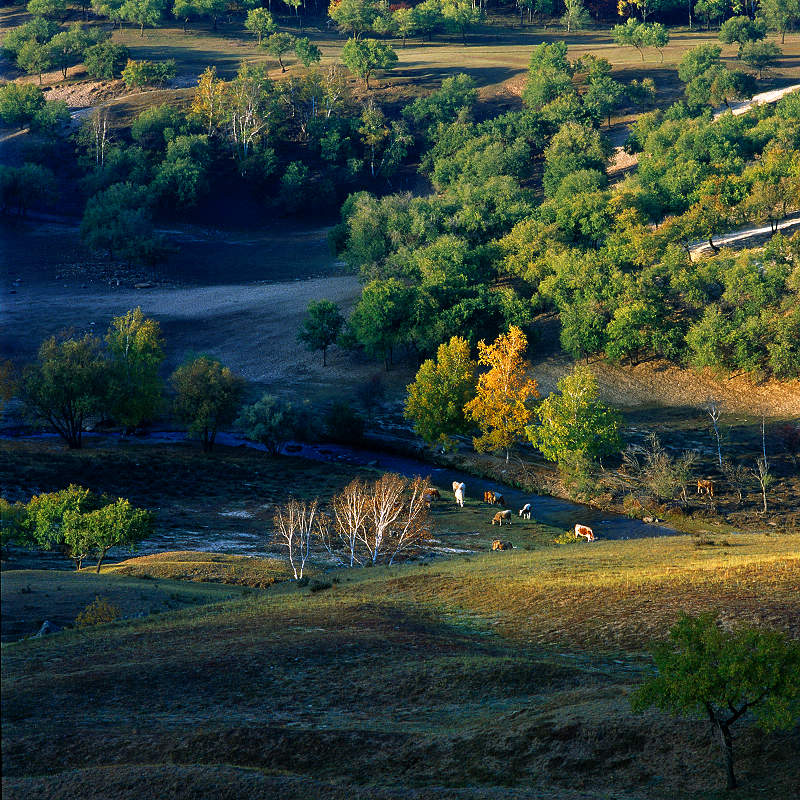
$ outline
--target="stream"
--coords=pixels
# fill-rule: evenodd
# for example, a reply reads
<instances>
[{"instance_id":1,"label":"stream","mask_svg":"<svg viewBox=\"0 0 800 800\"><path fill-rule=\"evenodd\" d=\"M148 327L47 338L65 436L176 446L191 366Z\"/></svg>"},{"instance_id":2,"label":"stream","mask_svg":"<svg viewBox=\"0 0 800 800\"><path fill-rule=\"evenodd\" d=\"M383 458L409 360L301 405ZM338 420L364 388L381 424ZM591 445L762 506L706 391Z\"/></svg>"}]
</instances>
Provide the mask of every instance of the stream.
<instances>
[{"instance_id":1,"label":"stream","mask_svg":"<svg viewBox=\"0 0 800 800\"><path fill-rule=\"evenodd\" d=\"M454 502L451 487L454 481L465 482L467 499L481 497L486 489L500 492L515 515L525 503L531 503L533 520L564 530L571 529L577 522L591 527L599 539L615 540L676 535L678 531L658 524L650 524L621 515L551 496L531 494L499 482L477 477L461 471L428 463L418 459L382 451L329 443L311 443L291 442L284 446L284 455L316 461L373 468L398 473L410 478L416 475L430 476L431 483L440 489L443 503ZM266 556L264 536L247 531L218 533L204 530L179 532L173 530L162 532L141 543L136 554L143 555L174 550L193 550L255 556ZM154 431L142 436L135 436L125 439L129 444L178 443L188 441L185 433L174 431ZM216 444L266 451L266 447L230 433L218 433ZM108 563L130 556L127 551L109 552ZM119 435L84 433L87 438L120 439ZM55 434L38 434L27 438L57 438Z\"/></svg>"}]
</instances>

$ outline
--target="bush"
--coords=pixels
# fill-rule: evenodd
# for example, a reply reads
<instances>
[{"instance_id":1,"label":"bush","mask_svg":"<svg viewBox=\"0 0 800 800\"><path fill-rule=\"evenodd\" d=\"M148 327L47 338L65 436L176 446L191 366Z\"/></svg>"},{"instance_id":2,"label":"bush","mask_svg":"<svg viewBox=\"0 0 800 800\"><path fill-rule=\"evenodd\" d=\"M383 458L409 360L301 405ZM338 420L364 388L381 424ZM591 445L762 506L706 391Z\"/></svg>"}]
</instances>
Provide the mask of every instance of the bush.
<instances>
[{"instance_id":1,"label":"bush","mask_svg":"<svg viewBox=\"0 0 800 800\"><path fill-rule=\"evenodd\" d=\"M129 59L126 66L122 71L121 76L128 88L142 88L146 86L162 86L175 77L177 70L175 59L171 59L161 62L143 60L137 61Z\"/></svg>"},{"instance_id":2,"label":"bush","mask_svg":"<svg viewBox=\"0 0 800 800\"><path fill-rule=\"evenodd\" d=\"M365 427L365 419L347 402L336 402L325 415L324 426L326 437L332 441L336 441L346 444L362 441Z\"/></svg>"},{"instance_id":3,"label":"bush","mask_svg":"<svg viewBox=\"0 0 800 800\"><path fill-rule=\"evenodd\" d=\"M117 620L122 616L122 612L120 608L106 599L96 596L95 600L84 608L76 617L75 624L77 628L83 628L112 622Z\"/></svg>"},{"instance_id":4,"label":"bush","mask_svg":"<svg viewBox=\"0 0 800 800\"><path fill-rule=\"evenodd\" d=\"M105 41L87 48L84 53L84 64L87 72L90 76L100 79L110 80L119 77L129 61L129 51L124 45L116 44L109 41Z\"/></svg>"},{"instance_id":5,"label":"bush","mask_svg":"<svg viewBox=\"0 0 800 800\"><path fill-rule=\"evenodd\" d=\"M309 587L310 591L313 593L332 588L332 583L330 581L315 579L310 582Z\"/></svg>"},{"instance_id":6,"label":"bush","mask_svg":"<svg viewBox=\"0 0 800 800\"><path fill-rule=\"evenodd\" d=\"M7 126L25 127L45 105L45 98L41 88L32 84L8 83L0 87L0 121Z\"/></svg>"}]
</instances>

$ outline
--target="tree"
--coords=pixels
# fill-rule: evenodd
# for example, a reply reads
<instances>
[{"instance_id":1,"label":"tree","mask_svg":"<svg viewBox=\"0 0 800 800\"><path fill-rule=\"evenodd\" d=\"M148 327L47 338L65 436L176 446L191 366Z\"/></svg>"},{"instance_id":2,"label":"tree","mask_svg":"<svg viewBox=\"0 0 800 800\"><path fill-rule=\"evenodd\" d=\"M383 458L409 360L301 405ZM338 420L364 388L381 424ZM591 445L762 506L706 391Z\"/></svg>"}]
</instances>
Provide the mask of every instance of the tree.
<instances>
[{"instance_id":1,"label":"tree","mask_svg":"<svg viewBox=\"0 0 800 800\"><path fill-rule=\"evenodd\" d=\"M40 347L37 362L24 372L22 391L23 401L29 414L37 421L46 423L67 442L70 449L80 449L82 442L82 435L88 418L101 410L107 396L107 364L101 353L99 339L87 334L80 338L69 336L52 337L44 341Z\"/></svg>"},{"instance_id":2,"label":"tree","mask_svg":"<svg viewBox=\"0 0 800 800\"><path fill-rule=\"evenodd\" d=\"M39 82L40 86L42 83L42 74L52 66L52 52L47 44L40 44L35 39L31 39L23 44L17 55L17 66L28 74L33 75L38 74Z\"/></svg>"},{"instance_id":3,"label":"tree","mask_svg":"<svg viewBox=\"0 0 800 800\"><path fill-rule=\"evenodd\" d=\"M164 9L164 0L126 0L120 9L120 18L140 26L140 36L143 37L143 30L145 25L152 27L156 26L160 20Z\"/></svg>"},{"instance_id":4,"label":"tree","mask_svg":"<svg viewBox=\"0 0 800 800\"><path fill-rule=\"evenodd\" d=\"M430 359L424 361L417 373L415 381L407 387L408 394L405 405L404 416L413 423L415 432L429 444L440 443L446 446L452 441L451 437L456 434L466 434L470 427L465 415L465 407L476 395L476 380L475 371L478 364L470 357L470 345L464 338L453 336L448 343L439 345L436 360Z\"/></svg>"},{"instance_id":5,"label":"tree","mask_svg":"<svg viewBox=\"0 0 800 800\"><path fill-rule=\"evenodd\" d=\"M606 62L609 70L603 69L591 70L588 79L588 87L583 96L584 107L599 121L606 117L610 128L612 114L620 105L625 95L625 88L623 84L613 79L610 74L610 65Z\"/></svg>"},{"instance_id":6,"label":"tree","mask_svg":"<svg viewBox=\"0 0 800 800\"><path fill-rule=\"evenodd\" d=\"M392 16L396 29L402 40L402 47L405 48L407 38L415 35L418 30L418 25L412 8L402 7L392 11Z\"/></svg>"},{"instance_id":7,"label":"tree","mask_svg":"<svg viewBox=\"0 0 800 800\"><path fill-rule=\"evenodd\" d=\"M124 315L113 318L106 335L109 357L109 403L112 417L130 432L157 415L162 399L162 385L159 376L159 369L164 360L163 343L160 327L157 321L145 317L138 306Z\"/></svg>"},{"instance_id":8,"label":"tree","mask_svg":"<svg viewBox=\"0 0 800 800\"><path fill-rule=\"evenodd\" d=\"M742 15L732 17L725 21L720 29L719 38L724 44L739 44L739 58L741 55L743 46L747 43L764 39L766 35L766 24L763 19L758 18L754 20Z\"/></svg>"},{"instance_id":9,"label":"tree","mask_svg":"<svg viewBox=\"0 0 800 800\"><path fill-rule=\"evenodd\" d=\"M103 561L108 551L114 547L126 547L133 551L138 543L152 533L152 515L146 510L135 508L127 499L119 498L115 501L108 503L93 511L82 513L75 511L67 512L64 516L64 533L65 541L76 553L84 551L88 554L95 551L97 557L96 572L99 573Z\"/></svg>"},{"instance_id":10,"label":"tree","mask_svg":"<svg viewBox=\"0 0 800 800\"><path fill-rule=\"evenodd\" d=\"M266 50L279 61L282 72L286 72L286 68L283 63L282 58L287 53L295 49L296 38L290 34L281 32L271 34L265 41L263 45Z\"/></svg>"},{"instance_id":11,"label":"tree","mask_svg":"<svg viewBox=\"0 0 800 800\"><path fill-rule=\"evenodd\" d=\"M412 10L414 21L417 29L422 36L427 36L430 42L432 41L433 35L439 31L444 22L441 0L423 0L423 2L415 6Z\"/></svg>"},{"instance_id":12,"label":"tree","mask_svg":"<svg viewBox=\"0 0 800 800\"><path fill-rule=\"evenodd\" d=\"M653 23L646 26L644 40L645 44L658 50L660 55L660 59L663 64L664 57L664 48L668 45L670 37L668 29L660 23Z\"/></svg>"},{"instance_id":13,"label":"tree","mask_svg":"<svg viewBox=\"0 0 800 800\"><path fill-rule=\"evenodd\" d=\"M273 520L274 526L274 537L277 543L286 548L288 557L296 581L303 577L304 568L310 554L312 541L315 536L324 536L323 529L329 524L326 516L319 511L317 500L309 502L292 499L287 504L277 507Z\"/></svg>"},{"instance_id":14,"label":"tree","mask_svg":"<svg viewBox=\"0 0 800 800\"><path fill-rule=\"evenodd\" d=\"M83 241L93 250L107 250L111 259L118 257L130 263L153 263L162 253L161 237L154 233L146 190L130 183L117 183L91 197L86 204L80 230Z\"/></svg>"},{"instance_id":15,"label":"tree","mask_svg":"<svg viewBox=\"0 0 800 800\"><path fill-rule=\"evenodd\" d=\"M678 67L678 73L680 80L687 84L705 73L710 69L721 66L721 49L718 45L704 44L691 49L684 54Z\"/></svg>"},{"instance_id":16,"label":"tree","mask_svg":"<svg viewBox=\"0 0 800 800\"><path fill-rule=\"evenodd\" d=\"M62 77L66 80L68 68L78 63L82 59L84 52L91 43L89 36L83 29L80 23L75 23L67 31L62 31L54 36L49 43L50 53L53 64L62 71Z\"/></svg>"},{"instance_id":17,"label":"tree","mask_svg":"<svg viewBox=\"0 0 800 800\"><path fill-rule=\"evenodd\" d=\"M207 67L198 79L198 85L193 98L191 108L192 112L200 116L207 128L207 132L209 136L222 124L226 86L225 82L217 77L216 67Z\"/></svg>"},{"instance_id":18,"label":"tree","mask_svg":"<svg viewBox=\"0 0 800 800\"><path fill-rule=\"evenodd\" d=\"M728 4L725 0L697 0L695 4L695 10L698 15L706 20L706 30L710 30L711 22L719 19L724 15Z\"/></svg>"},{"instance_id":19,"label":"tree","mask_svg":"<svg viewBox=\"0 0 800 800\"><path fill-rule=\"evenodd\" d=\"M767 504L767 490L774 482L774 478L771 472L766 458L759 458L756 462L756 466L752 473L761 490L763 505L763 513L766 514L768 509Z\"/></svg>"},{"instance_id":20,"label":"tree","mask_svg":"<svg viewBox=\"0 0 800 800\"><path fill-rule=\"evenodd\" d=\"M244 390L244 380L218 361L203 354L187 362L173 372L170 381L176 393L175 412L187 426L190 434L201 437L204 452L211 452L220 426L234 423Z\"/></svg>"},{"instance_id":21,"label":"tree","mask_svg":"<svg viewBox=\"0 0 800 800\"><path fill-rule=\"evenodd\" d=\"M376 69L385 70L392 70L398 61L397 53L389 44L373 39L367 39L359 40L351 37L345 44L342 50L342 61L349 70L363 80L366 88L369 89L369 78Z\"/></svg>"},{"instance_id":22,"label":"tree","mask_svg":"<svg viewBox=\"0 0 800 800\"><path fill-rule=\"evenodd\" d=\"M530 423L533 413L529 406L530 400L539 397L536 381L526 376L530 366L524 357L527 346L527 338L519 327L511 325L507 334L502 334L489 346L483 340L478 343L479 362L490 369L479 376L476 395L465 407L465 416L473 421L481 431L481 435L473 438L474 447L479 452L506 450L506 461L514 444L525 436L526 426Z\"/></svg>"},{"instance_id":23,"label":"tree","mask_svg":"<svg viewBox=\"0 0 800 800\"><path fill-rule=\"evenodd\" d=\"M682 613L671 630L669 641L654 648L653 655L657 672L637 690L632 699L634 709L640 711L652 706L676 714L688 713L706 715L723 752L728 790L736 787L731 726L746 714L752 713L756 725L766 732L791 728L800 718L800 644L788 640L784 634L765 630L742 628L729 632L722 629L712 614L703 614L696 617Z\"/></svg>"},{"instance_id":24,"label":"tree","mask_svg":"<svg viewBox=\"0 0 800 800\"><path fill-rule=\"evenodd\" d=\"M542 43L534 48L530 60L527 80L523 94L523 99L530 108L538 109L561 97L570 97L576 94L572 81L574 67L567 58L567 44L562 41L550 44Z\"/></svg>"},{"instance_id":25,"label":"tree","mask_svg":"<svg viewBox=\"0 0 800 800\"><path fill-rule=\"evenodd\" d=\"M98 79L111 80L120 76L129 58L129 50L123 45L115 44L109 41L105 41L89 47L84 51L83 58L86 70L89 75Z\"/></svg>"},{"instance_id":26,"label":"tree","mask_svg":"<svg viewBox=\"0 0 800 800\"><path fill-rule=\"evenodd\" d=\"M637 482L659 501L672 501L677 491L680 493L683 504L687 504L686 488L691 476L691 471L698 458L697 451L687 451L676 457L671 456L662 445L656 434L651 433L645 445L630 445L623 454L623 464L624 472Z\"/></svg>"},{"instance_id":27,"label":"tree","mask_svg":"<svg viewBox=\"0 0 800 800\"><path fill-rule=\"evenodd\" d=\"M557 392L552 393L538 405L535 412L540 424L530 426L525 430L529 440L547 459L563 465L572 463L578 458L595 458L620 452L622 419L619 412L599 402L597 379L587 367L577 367L558 382Z\"/></svg>"},{"instance_id":28,"label":"tree","mask_svg":"<svg viewBox=\"0 0 800 800\"><path fill-rule=\"evenodd\" d=\"M352 34L353 39L359 39L366 31L371 29L378 14L377 3L372 0L332 0L328 10L328 15L336 24L340 32Z\"/></svg>"},{"instance_id":29,"label":"tree","mask_svg":"<svg viewBox=\"0 0 800 800\"><path fill-rule=\"evenodd\" d=\"M142 88L149 85L162 86L175 77L177 70L175 59L170 59L158 62L146 60L137 61L129 59L121 74L123 80L128 88Z\"/></svg>"},{"instance_id":30,"label":"tree","mask_svg":"<svg viewBox=\"0 0 800 800\"><path fill-rule=\"evenodd\" d=\"M571 173L583 170L596 170L604 172L610 149L608 142L597 129L572 122L566 122L551 140L545 151L545 168L542 182L546 197L554 196L562 182Z\"/></svg>"},{"instance_id":31,"label":"tree","mask_svg":"<svg viewBox=\"0 0 800 800\"><path fill-rule=\"evenodd\" d=\"M565 0L565 12L561 19L562 24L566 27L568 33L574 30L579 30L587 26L590 20L590 16L584 5L583 0Z\"/></svg>"},{"instance_id":32,"label":"tree","mask_svg":"<svg viewBox=\"0 0 800 800\"><path fill-rule=\"evenodd\" d=\"M46 101L42 89L32 84L25 84L10 82L0 87L0 120L7 126L25 127L44 106Z\"/></svg>"},{"instance_id":33,"label":"tree","mask_svg":"<svg viewBox=\"0 0 800 800\"><path fill-rule=\"evenodd\" d=\"M261 46L263 38L269 36L277 31L277 26L270 12L263 8L255 8L249 10L244 24L245 29L256 35L258 46Z\"/></svg>"},{"instance_id":34,"label":"tree","mask_svg":"<svg viewBox=\"0 0 800 800\"><path fill-rule=\"evenodd\" d=\"M405 339L409 328L409 310L414 306L414 290L406 286L395 277L384 280L377 279L365 284L362 294L349 320L349 327L356 339L370 354L383 357L385 368L388 372L391 363L394 348Z\"/></svg>"},{"instance_id":35,"label":"tree","mask_svg":"<svg viewBox=\"0 0 800 800\"><path fill-rule=\"evenodd\" d=\"M470 0L443 0L442 7L442 12L445 22L462 36L462 43L466 46L466 34L483 20L484 16L482 9Z\"/></svg>"},{"instance_id":36,"label":"tree","mask_svg":"<svg viewBox=\"0 0 800 800\"><path fill-rule=\"evenodd\" d=\"M343 326L345 321L337 304L327 300L309 302L307 310L307 316L298 335L298 339L311 351L321 350L323 355L323 366L326 366L326 352L328 347L336 342Z\"/></svg>"},{"instance_id":37,"label":"tree","mask_svg":"<svg viewBox=\"0 0 800 800\"><path fill-rule=\"evenodd\" d=\"M30 207L47 206L56 196L56 188L55 176L51 170L38 164L26 163L19 167L0 166L0 210L7 212L15 208L18 215L25 216Z\"/></svg>"},{"instance_id":38,"label":"tree","mask_svg":"<svg viewBox=\"0 0 800 800\"><path fill-rule=\"evenodd\" d=\"M643 62L644 58L645 37L644 33L645 25L632 17L629 17L624 24L618 24L613 27L611 32L615 42L622 46L631 46L636 48L640 53Z\"/></svg>"},{"instance_id":39,"label":"tree","mask_svg":"<svg viewBox=\"0 0 800 800\"><path fill-rule=\"evenodd\" d=\"M190 19L203 16L204 12L197 0L175 0L172 11L175 18L182 20L183 28L183 32L187 33L188 24ZM247 28L247 21L244 26Z\"/></svg>"},{"instance_id":40,"label":"tree","mask_svg":"<svg viewBox=\"0 0 800 800\"><path fill-rule=\"evenodd\" d=\"M279 455L282 445L301 434L306 426L306 421L303 414L294 408L291 403L282 400L266 392L258 401L243 408L236 423L250 440L265 446L272 456Z\"/></svg>"},{"instance_id":41,"label":"tree","mask_svg":"<svg viewBox=\"0 0 800 800\"><path fill-rule=\"evenodd\" d=\"M752 69L756 71L759 79L773 68L778 60L782 55L782 50L778 45L773 42L758 41L760 42L747 42L741 47L740 59Z\"/></svg>"},{"instance_id":42,"label":"tree","mask_svg":"<svg viewBox=\"0 0 800 800\"><path fill-rule=\"evenodd\" d=\"M320 48L314 44L306 37L300 37L295 40L294 50L298 59L306 68L310 67L312 63L317 63L321 60L322 54Z\"/></svg>"},{"instance_id":43,"label":"tree","mask_svg":"<svg viewBox=\"0 0 800 800\"><path fill-rule=\"evenodd\" d=\"M67 9L66 4L66 0L29 0L27 7L28 12L34 16L39 16L47 18L63 18L66 14Z\"/></svg>"},{"instance_id":44,"label":"tree","mask_svg":"<svg viewBox=\"0 0 800 800\"><path fill-rule=\"evenodd\" d=\"M800 0L760 0L759 7L769 29L774 30L781 34L781 44L785 43L785 35L787 30L797 25L800 20Z\"/></svg>"}]
</instances>

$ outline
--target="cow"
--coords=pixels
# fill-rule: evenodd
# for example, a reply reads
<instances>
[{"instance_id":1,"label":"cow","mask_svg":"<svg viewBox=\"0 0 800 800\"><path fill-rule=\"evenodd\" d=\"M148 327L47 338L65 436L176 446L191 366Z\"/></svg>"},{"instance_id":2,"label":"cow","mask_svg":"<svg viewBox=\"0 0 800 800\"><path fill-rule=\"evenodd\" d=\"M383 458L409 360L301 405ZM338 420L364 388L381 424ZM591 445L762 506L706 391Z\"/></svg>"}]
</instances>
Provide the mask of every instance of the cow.
<instances>
[{"instance_id":1,"label":"cow","mask_svg":"<svg viewBox=\"0 0 800 800\"><path fill-rule=\"evenodd\" d=\"M526 503L519 511L519 516L528 520L532 519L531 518L531 512L532 510L531 503Z\"/></svg>"},{"instance_id":2,"label":"cow","mask_svg":"<svg viewBox=\"0 0 800 800\"><path fill-rule=\"evenodd\" d=\"M427 487L423 495L424 500L429 503L435 500L441 500L441 495L438 489L431 487Z\"/></svg>"},{"instance_id":3,"label":"cow","mask_svg":"<svg viewBox=\"0 0 800 800\"><path fill-rule=\"evenodd\" d=\"M697 481L697 494L706 494L713 498L714 494L713 489L713 483L711 480L699 479Z\"/></svg>"},{"instance_id":4,"label":"cow","mask_svg":"<svg viewBox=\"0 0 800 800\"><path fill-rule=\"evenodd\" d=\"M504 497L500 493L489 490L484 491L484 502L494 505L505 505Z\"/></svg>"},{"instance_id":5,"label":"cow","mask_svg":"<svg viewBox=\"0 0 800 800\"><path fill-rule=\"evenodd\" d=\"M513 544L510 542L504 541L497 539L499 540L493 540L491 547L492 551L507 550L513 549Z\"/></svg>"},{"instance_id":6,"label":"cow","mask_svg":"<svg viewBox=\"0 0 800 800\"><path fill-rule=\"evenodd\" d=\"M494 493L490 490L485 490L483 496L484 502L489 504L493 503Z\"/></svg>"},{"instance_id":7,"label":"cow","mask_svg":"<svg viewBox=\"0 0 800 800\"><path fill-rule=\"evenodd\" d=\"M502 526L504 521L510 525L512 521L512 512L509 510L503 510L505 511L500 511L495 514L491 522L492 525Z\"/></svg>"},{"instance_id":8,"label":"cow","mask_svg":"<svg viewBox=\"0 0 800 800\"><path fill-rule=\"evenodd\" d=\"M453 489L457 505L463 508L464 504L465 490L466 488L464 483L453 482Z\"/></svg>"},{"instance_id":9,"label":"cow","mask_svg":"<svg viewBox=\"0 0 800 800\"><path fill-rule=\"evenodd\" d=\"M576 524L574 530L576 538L579 537L585 537L589 542L597 540L591 528L587 526L579 524Z\"/></svg>"}]
</instances>

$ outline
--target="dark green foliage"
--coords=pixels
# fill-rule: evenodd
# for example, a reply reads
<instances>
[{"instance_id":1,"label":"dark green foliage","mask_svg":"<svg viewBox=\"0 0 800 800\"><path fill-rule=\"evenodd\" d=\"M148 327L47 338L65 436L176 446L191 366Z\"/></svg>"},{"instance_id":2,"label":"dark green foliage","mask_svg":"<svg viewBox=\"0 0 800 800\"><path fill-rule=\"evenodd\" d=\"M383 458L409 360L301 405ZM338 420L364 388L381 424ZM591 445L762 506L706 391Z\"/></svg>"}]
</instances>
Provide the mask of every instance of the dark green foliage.
<instances>
[{"instance_id":1,"label":"dark green foliage","mask_svg":"<svg viewBox=\"0 0 800 800\"><path fill-rule=\"evenodd\" d=\"M363 438L365 427L365 419L348 403L343 401L334 403L324 416L323 422L325 435L329 440L346 444L352 444L360 442Z\"/></svg>"},{"instance_id":2,"label":"dark green foliage","mask_svg":"<svg viewBox=\"0 0 800 800\"><path fill-rule=\"evenodd\" d=\"M171 59L157 62L144 60L138 61L129 59L121 74L123 80L129 88L143 88L147 86L163 86L176 75L177 67L175 60Z\"/></svg>"},{"instance_id":3,"label":"dark green foliage","mask_svg":"<svg viewBox=\"0 0 800 800\"><path fill-rule=\"evenodd\" d=\"M116 44L106 41L88 47L83 54L83 59L86 70L89 75L98 79L109 80L120 77L129 59L129 51L124 45Z\"/></svg>"},{"instance_id":4,"label":"dark green foliage","mask_svg":"<svg viewBox=\"0 0 800 800\"><path fill-rule=\"evenodd\" d=\"M723 629L712 614L695 617L683 613L671 630L669 641L656 647L653 652L657 674L645 682L633 697L634 709L641 710L653 706L674 714L695 714L707 717L721 746L725 764L728 790L736 787L731 726L746 714L752 717L755 724L766 732L790 728L800 720L800 645L778 632L756 629L740 628L730 632Z\"/></svg>"},{"instance_id":5,"label":"dark green foliage","mask_svg":"<svg viewBox=\"0 0 800 800\"><path fill-rule=\"evenodd\" d=\"M54 175L51 170L38 164L27 163L19 167L0 166L0 211L7 213L13 212L24 216L30 208L47 207L56 199L56 188Z\"/></svg>"},{"instance_id":6,"label":"dark green foliage","mask_svg":"<svg viewBox=\"0 0 800 800\"><path fill-rule=\"evenodd\" d=\"M236 423L249 439L265 446L271 454L278 455L283 445L290 440L302 438L308 431L309 422L303 410L295 408L292 404L267 393L265 393L257 402L244 407Z\"/></svg>"},{"instance_id":7,"label":"dark green foliage","mask_svg":"<svg viewBox=\"0 0 800 800\"><path fill-rule=\"evenodd\" d=\"M327 300L310 302L307 311L307 316L298 335L298 339L311 351L321 350L323 355L323 366L326 366L326 355L328 347L337 341L345 321L337 304Z\"/></svg>"}]
</instances>

